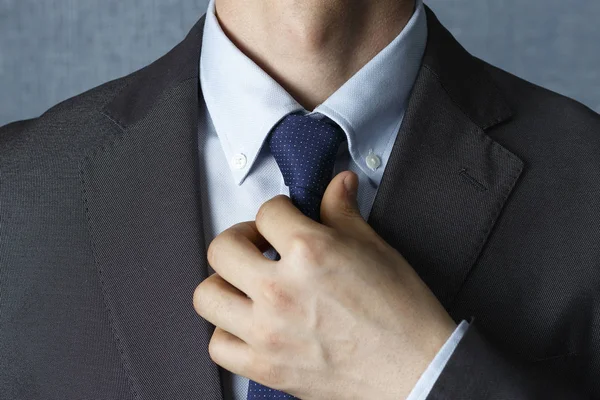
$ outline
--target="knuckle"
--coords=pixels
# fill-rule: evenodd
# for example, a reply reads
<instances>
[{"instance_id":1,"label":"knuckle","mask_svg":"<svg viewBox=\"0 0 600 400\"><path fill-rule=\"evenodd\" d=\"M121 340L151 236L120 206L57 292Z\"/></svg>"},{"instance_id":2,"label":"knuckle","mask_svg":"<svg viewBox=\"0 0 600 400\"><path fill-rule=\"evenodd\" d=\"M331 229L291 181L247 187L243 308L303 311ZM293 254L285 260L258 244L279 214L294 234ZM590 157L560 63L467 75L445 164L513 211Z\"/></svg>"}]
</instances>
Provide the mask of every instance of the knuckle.
<instances>
[{"instance_id":1,"label":"knuckle","mask_svg":"<svg viewBox=\"0 0 600 400\"><path fill-rule=\"evenodd\" d=\"M275 350L280 347L283 343L283 335L275 329L269 324L265 325L262 325L256 329L255 336L256 341L259 347L264 349L271 350Z\"/></svg>"},{"instance_id":2,"label":"knuckle","mask_svg":"<svg viewBox=\"0 0 600 400\"><path fill-rule=\"evenodd\" d=\"M200 313L203 309L203 302L204 288L202 284L199 284L194 291L193 296L193 304L196 311Z\"/></svg>"},{"instance_id":3,"label":"knuckle","mask_svg":"<svg viewBox=\"0 0 600 400\"><path fill-rule=\"evenodd\" d=\"M218 262L218 255L222 250L227 248L227 246L231 244L231 242L236 240L239 233L233 229L227 229L218 235L211 241L207 250L207 259L211 265L213 265Z\"/></svg>"},{"instance_id":4,"label":"knuckle","mask_svg":"<svg viewBox=\"0 0 600 400\"><path fill-rule=\"evenodd\" d=\"M225 230L218 235L219 240L218 244L220 245L224 245L236 240L237 240L240 234L240 230L239 226L235 225L230 228Z\"/></svg>"},{"instance_id":5,"label":"knuckle","mask_svg":"<svg viewBox=\"0 0 600 400\"><path fill-rule=\"evenodd\" d=\"M218 360L218 350L217 341L216 341L214 336L213 336L209 343L208 350L210 358L215 362L219 361Z\"/></svg>"},{"instance_id":6,"label":"knuckle","mask_svg":"<svg viewBox=\"0 0 600 400\"><path fill-rule=\"evenodd\" d=\"M284 202L289 201L288 197L284 195L278 195L263 203L259 208L256 215L255 220L257 223L265 218L268 214L272 213L277 204L281 205Z\"/></svg>"},{"instance_id":7,"label":"knuckle","mask_svg":"<svg viewBox=\"0 0 600 400\"><path fill-rule=\"evenodd\" d=\"M269 210L272 205L273 199L270 199L262 204L259 208L256 215L255 220L256 222L263 221L263 220L269 211Z\"/></svg>"},{"instance_id":8,"label":"knuckle","mask_svg":"<svg viewBox=\"0 0 600 400\"><path fill-rule=\"evenodd\" d=\"M291 237L290 242L290 248L292 253L296 256L302 258L308 258L312 257L312 253L313 251L311 245L313 241L309 235L297 233Z\"/></svg>"},{"instance_id":9,"label":"knuckle","mask_svg":"<svg viewBox=\"0 0 600 400\"><path fill-rule=\"evenodd\" d=\"M215 250L215 242L217 238L214 238L210 243L207 249L207 260L208 262L211 266L214 265L215 258L214 254Z\"/></svg>"},{"instance_id":10,"label":"knuckle","mask_svg":"<svg viewBox=\"0 0 600 400\"><path fill-rule=\"evenodd\" d=\"M263 341L267 348L271 349L275 349L279 348L282 344L283 343L283 339L282 335L278 332L274 330L271 330L267 332L263 338Z\"/></svg>"},{"instance_id":11,"label":"knuckle","mask_svg":"<svg viewBox=\"0 0 600 400\"><path fill-rule=\"evenodd\" d=\"M353 218L351 219L358 218L362 218L361 214L352 206L352 205L345 203L338 209L338 213L340 213L343 217L348 218Z\"/></svg>"},{"instance_id":12,"label":"knuckle","mask_svg":"<svg viewBox=\"0 0 600 400\"><path fill-rule=\"evenodd\" d=\"M264 297L270 306L277 310L281 311L286 310L292 307L293 303L293 298L288 292L278 281L271 279L265 279L262 284L262 293Z\"/></svg>"},{"instance_id":13,"label":"knuckle","mask_svg":"<svg viewBox=\"0 0 600 400\"><path fill-rule=\"evenodd\" d=\"M221 245L223 238L221 233L220 235L218 235L211 241L207 250L207 259L210 264L213 265L216 263L217 258L217 254Z\"/></svg>"},{"instance_id":14,"label":"knuckle","mask_svg":"<svg viewBox=\"0 0 600 400\"><path fill-rule=\"evenodd\" d=\"M309 265L306 266L314 265L318 265L322 263L327 252L327 249L333 245L331 234L311 233L312 234L302 233L296 233L291 239L290 250L294 257L296 257Z\"/></svg>"}]
</instances>

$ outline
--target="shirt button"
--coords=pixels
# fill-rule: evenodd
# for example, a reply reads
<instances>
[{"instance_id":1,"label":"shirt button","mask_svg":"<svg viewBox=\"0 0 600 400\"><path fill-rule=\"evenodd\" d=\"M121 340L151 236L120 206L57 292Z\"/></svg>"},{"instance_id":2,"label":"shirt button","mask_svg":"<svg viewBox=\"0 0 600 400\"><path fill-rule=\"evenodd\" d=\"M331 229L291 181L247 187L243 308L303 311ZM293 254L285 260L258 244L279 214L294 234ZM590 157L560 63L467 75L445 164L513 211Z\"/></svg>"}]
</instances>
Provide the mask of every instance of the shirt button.
<instances>
[{"instance_id":1,"label":"shirt button","mask_svg":"<svg viewBox=\"0 0 600 400\"><path fill-rule=\"evenodd\" d=\"M365 159L367 165L370 169L375 170L381 165L381 160L376 154L372 153L370 153Z\"/></svg>"},{"instance_id":2,"label":"shirt button","mask_svg":"<svg viewBox=\"0 0 600 400\"><path fill-rule=\"evenodd\" d=\"M247 160L246 156L242 153L238 153L232 157L231 162L232 166L237 169L242 169L246 166Z\"/></svg>"}]
</instances>

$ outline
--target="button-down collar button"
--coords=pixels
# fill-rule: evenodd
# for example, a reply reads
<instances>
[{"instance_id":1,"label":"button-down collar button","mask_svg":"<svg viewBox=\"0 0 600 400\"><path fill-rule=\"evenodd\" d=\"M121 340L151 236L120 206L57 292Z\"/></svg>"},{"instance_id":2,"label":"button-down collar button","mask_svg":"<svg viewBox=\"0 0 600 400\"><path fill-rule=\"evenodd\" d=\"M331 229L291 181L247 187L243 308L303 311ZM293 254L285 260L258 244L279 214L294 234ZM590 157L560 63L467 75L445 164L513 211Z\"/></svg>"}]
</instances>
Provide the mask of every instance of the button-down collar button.
<instances>
[{"instance_id":1,"label":"button-down collar button","mask_svg":"<svg viewBox=\"0 0 600 400\"><path fill-rule=\"evenodd\" d=\"M375 154L371 150L367 156L366 155L365 161L368 167L374 171L375 170L381 165L381 159Z\"/></svg>"},{"instance_id":2,"label":"button-down collar button","mask_svg":"<svg viewBox=\"0 0 600 400\"><path fill-rule=\"evenodd\" d=\"M231 164L234 168L239 169L244 169L247 163L247 159L245 155L241 153L238 153L233 156L231 160Z\"/></svg>"}]
</instances>

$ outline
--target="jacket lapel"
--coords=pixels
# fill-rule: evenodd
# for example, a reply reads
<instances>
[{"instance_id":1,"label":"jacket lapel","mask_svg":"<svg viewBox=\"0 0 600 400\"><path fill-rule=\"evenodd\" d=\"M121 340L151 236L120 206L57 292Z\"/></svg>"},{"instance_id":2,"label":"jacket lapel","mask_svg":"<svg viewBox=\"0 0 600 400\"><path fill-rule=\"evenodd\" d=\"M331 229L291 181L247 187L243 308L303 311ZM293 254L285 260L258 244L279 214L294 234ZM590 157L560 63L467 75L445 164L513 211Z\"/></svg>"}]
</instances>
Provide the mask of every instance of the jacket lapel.
<instances>
[{"instance_id":1,"label":"jacket lapel","mask_svg":"<svg viewBox=\"0 0 600 400\"><path fill-rule=\"evenodd\" d=\"M214 327L195 313L192 304L193 289L208 275L200 208L197 139L198 115L198 64L204 18L202 18L180 44L159 60L131 76L128 84L103 111L112 123L104 144L88 155L82 164L82 178L93 248L105 300L124 366L129 373L131 389L141 399L222 399L218 366L209 357L208 346Z\"/></svg>"},{"instance_id":2,"label":"jacket lapel","mask_svg":"<svg viewBox=\"0 0 600 400\"><path fill-rule=\"evenodd\" d=\"M439 22L428 7L428 42L421 69L411 95L405 118L394 145L368 221L379 234L405 257L446 308L450 309L452 302L486 242L495 223L523 168L523 160L486 135L486 130L510 117L511 112L480 61L468 54Z\"/></svg>"}]
</instances>

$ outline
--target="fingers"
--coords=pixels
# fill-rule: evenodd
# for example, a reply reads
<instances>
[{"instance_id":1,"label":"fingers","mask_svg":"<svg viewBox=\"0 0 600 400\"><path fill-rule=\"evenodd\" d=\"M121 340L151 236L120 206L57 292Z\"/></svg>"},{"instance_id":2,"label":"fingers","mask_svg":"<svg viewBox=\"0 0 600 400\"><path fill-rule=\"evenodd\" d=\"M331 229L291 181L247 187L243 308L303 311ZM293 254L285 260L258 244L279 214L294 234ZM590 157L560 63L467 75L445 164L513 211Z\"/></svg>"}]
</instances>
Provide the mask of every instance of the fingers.
<instances>
[{"instance_id":1,"label":"fingers","mask_svg":"<svg viewBox=\"0 0 600 400\"><path fill-rule=\"evenodd\" d=\"M215 273L203 281L196 289L193 296L193 302L194 308L198 314L214 325L221 328L240 338L247 338L249 334L252 323L252 300L248 298L241 292Z\"/></svg>"},{"instance_id":2,"label":"fingers","mask_svg":"<svg viewBox=\"0 0 600 400\"><path fill-rule=\"evenodd\" d=\"M254 221L248 221L236 224L224 231L213 240L209 246L207 254L208 261L212 268L225 280L247 295L253 297L252 289L257 287L262 276L274 269L275 261L270 260L262 254L269 248L269 244L259 232Z\"/></svg>"},{"instance_id":3,"label":"fingers","mask_svg":"<svg viewBox=\"0 0 600 400\"><path fill-rule=\"evenodd\" d=\"M238 337L218 327L216 327L208 348L211 359L220 366L238 375L246 376L251 369L251 347L245 342Z\"/></svg>"}]
</instances>

